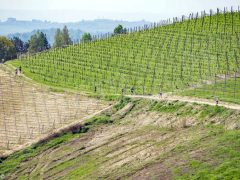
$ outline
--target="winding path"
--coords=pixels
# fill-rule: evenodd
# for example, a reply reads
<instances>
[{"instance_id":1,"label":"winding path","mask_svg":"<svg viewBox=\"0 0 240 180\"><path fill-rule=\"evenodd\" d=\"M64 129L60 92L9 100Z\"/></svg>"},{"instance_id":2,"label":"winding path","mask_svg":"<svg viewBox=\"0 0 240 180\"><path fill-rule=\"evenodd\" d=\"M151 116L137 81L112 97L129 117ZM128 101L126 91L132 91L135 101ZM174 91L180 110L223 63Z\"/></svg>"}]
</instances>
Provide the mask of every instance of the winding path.
<instances>
[{"instance_id":1,"label":"winding path","mask_svg":"<svg viewBox=\"0 0 240 180\"><path fill-rule=\"evenodd\" d=\"M166 94L161 97L160 97L157 95L150 95L152 96L144 95L128 95L128 97L135 98L140 98L153 100L162 101L160 100L172 101L176 101L192 103L203 104L214 106L216 106L216 102L213 100L198 98L193 97L179 96ZM218 106L221 106L230 109L236 110L240 110L240 105L236 104L228 103L219 101Z\"/></svg>"}]
</instances>

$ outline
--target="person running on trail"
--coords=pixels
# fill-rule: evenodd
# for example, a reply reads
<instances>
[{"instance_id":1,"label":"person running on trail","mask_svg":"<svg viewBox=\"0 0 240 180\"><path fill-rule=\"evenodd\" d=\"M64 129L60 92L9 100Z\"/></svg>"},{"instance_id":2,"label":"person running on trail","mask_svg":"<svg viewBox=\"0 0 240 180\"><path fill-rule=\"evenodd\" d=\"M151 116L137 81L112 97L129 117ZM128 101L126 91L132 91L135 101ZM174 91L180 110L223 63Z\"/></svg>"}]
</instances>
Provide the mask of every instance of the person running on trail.
<instances>
[{"instance_id":1,"label":"person running on trail","mask_svg":"<svg viewBox=\"0 0 240 180\"><path fill-rule=\"evenodd\" d=\"M122 89L121 91L122 97L124 94L124 89Z\"/></svg>"},{"instance_id":2,"label":"person running on trail","mask_svg":"<svg viewBox=\"0 0 240 180\"><path fill-rule=\"evenodd\" d=\"M15 71L15 75L18 76L19 75L19 71L18 67Z\"/></svg>"},{"instance_id":3,"label":"person running on trail","mask_svg":"<svg viewBox=\"0 0 240 180\"><path fill-rule=\"evenodd\" d=\"M217 96L215 100L216 102L216 107L219 103L219 100Z\"/></svg>"},{"instance_id":4,"label":"person running on trail","mask_svg":"<svg viewBox=\"0 0 240 180\"><path fill-rule=\"evenodd\" d=\"M135 90L134 86L133 86L130 91L131 91L131 94L134 94L134 90Z\"/></svg>"},{"instance_id":5,"label":"person running on trail","mask_svg":"<svg viewBox=\"0 0 240 180\"><path fill-rule=\"evenodd\" d=\"M162 98L163 94L162 92L159 92L159 98Z\"/></svg>"}]
</instances>

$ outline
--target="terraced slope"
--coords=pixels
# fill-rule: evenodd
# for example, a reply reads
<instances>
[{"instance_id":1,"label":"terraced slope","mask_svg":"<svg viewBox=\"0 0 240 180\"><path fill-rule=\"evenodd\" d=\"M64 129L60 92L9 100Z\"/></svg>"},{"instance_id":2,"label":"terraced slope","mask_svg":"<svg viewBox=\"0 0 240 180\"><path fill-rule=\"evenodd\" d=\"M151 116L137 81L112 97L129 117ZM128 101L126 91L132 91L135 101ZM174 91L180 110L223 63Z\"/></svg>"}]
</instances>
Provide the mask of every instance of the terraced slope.
<instances>
[{"instance_id":1,"label":"terraced slope","mask_svg":"<svg viewBox=\"0 0 240 180\"><path fill-rule=\"evenodd\" d=\"M109 105L105 102L82 96L83 95L68 93L55 93L43 88L41 88L25 81L22 77L17 77L3 70L3 65L0 65L0 138L0 154L13 150L42 136L46 135L54 130L67 125L75 121L79 121L84 118L107 107Z\"/></svg>"},{"instance_id":2,"label":"terraced slope","mask_svg":"<svg viewBox=\"0 0 240 180\"><path fill-rule=\"evenodd\" d=\"M146 28L139 31L123 35L116 36L88 43L84 43L62 49L57 49L18 60L10 63L16 66L22 66L24 74L39 82L54 86L59 86L83 90L90 92L119 94L124 93L129 94L131 88L135 94L154 94L160 91L167 92L172 92L184 90L190 90L186 95L205 97L212 98L216 96L223 100L239 103L240 95L239 61L240 55L240 12L222 13L200 17L191 16L189 20L178 22L160 27L156 25L151 28ZM197 91L191 91L193 89Z\"/></svg>"},{"instance_id":3,"label":"terraced slope","mask_svg":"<svg viewBox=\"0 0 240 180\"><path fill-rule=\"evenodd\" d=\"M224 179L239 179L240 158L239 145L240 112L219 107L215 107L204 105L191 104L178 102L160 102L141 100L134 100L124 99L110 111L84 122L81 127L88 132L83 133L83 131L72 133L70 132L52 140L17 153L3 160L0 166L0 173L8 179L114 179L193 179L206 179L211 178Z\"/></svg>"}]
</instances>

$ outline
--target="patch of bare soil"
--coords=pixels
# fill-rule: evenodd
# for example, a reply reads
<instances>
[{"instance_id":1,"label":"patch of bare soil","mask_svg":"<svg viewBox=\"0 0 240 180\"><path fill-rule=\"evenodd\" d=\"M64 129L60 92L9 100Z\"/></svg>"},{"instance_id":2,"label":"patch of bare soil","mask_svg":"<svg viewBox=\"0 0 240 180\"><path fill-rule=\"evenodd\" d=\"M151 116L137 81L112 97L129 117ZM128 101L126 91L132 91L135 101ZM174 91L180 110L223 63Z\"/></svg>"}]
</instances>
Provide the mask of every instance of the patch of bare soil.
<instances>
[{"instance_id":1,"label":"patch of bare soil","mask_svg":"<svg viewBox=\"0 0 240 180\"><path fill-rule=\"evenodd\" d=\"M199 124L192 118L187 119L188 128L183 128L181 125L182 118L170 114L168 115L155 112L150 112L140 109L136 110L132 109L131 113L125 114L123 119L119 120L115 119L116 123L109 125L96 128L81 136L53 149L50 149L25 162L11 175L10 179L14 179L24 174L28 177L32 177L37 174L37 177L48 179L58 179L69 174L74 170L82 166L89 161L88 157L93 157L93 161L98 168L90 173L87 179L97 179L97 177L117 179L123 177L130 177L134 179L149 179L150 177L160 179L171 179L172 175L171 167L184 164L184 156L181 160L174 157L164 157L164 155L172 152L179 144L184 145L197 138L204 136L207 131L203 128L199 128L193 129ZM123 112L123 110L129 109L129 104L124 108L116 113L115 117ZM196 156L197 152L191 155Z\"/></svg>"}]
</instances>

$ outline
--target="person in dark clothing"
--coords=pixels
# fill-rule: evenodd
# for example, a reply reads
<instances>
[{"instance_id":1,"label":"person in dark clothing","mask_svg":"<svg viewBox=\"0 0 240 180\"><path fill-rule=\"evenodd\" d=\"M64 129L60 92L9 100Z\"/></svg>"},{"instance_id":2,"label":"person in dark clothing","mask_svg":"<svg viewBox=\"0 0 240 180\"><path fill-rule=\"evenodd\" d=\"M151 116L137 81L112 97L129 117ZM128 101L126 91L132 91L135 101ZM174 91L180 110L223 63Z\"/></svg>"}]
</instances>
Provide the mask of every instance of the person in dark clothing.
<instances>
[{"instance_id":1,"label":"person in dark clothing","mask_svg":"<svg viewBox=\"0 0 240 180\"><path fill-rule=\"evenodd\" d=\"M215 98L216 104L217 107L219 103L219 98L217 97Z\"/></svg>"},{"instance_id":2,"label":"person in dark clothing","mask_svg":"<svg viewBox=\"0 0 240 180\"><path fill-rule=\"evenodd\" d=\"M163 94L161 91L159 94L160 99L161 97L162 99Z\"/></svg>"},{"instance_id":3,"label":"person in dark clothing","mask_svg":"<svg viewBox=\"0 0 240 180\"><path fill-rule=\"evenodd\" d=\"M15 71L15 74L16 76L19 75L19 71L18 67Z\"/></svg>"},{"instance_id":4,"label":"person in dark clothing","mask_svg":"<svg viewBox=\"0 0 240 180\"><path fill-rule=\"evenodd\" d=\"M134 86L130 89L132 95L133 93L134 95L135 87Z\"/></svg>"}]
</instances>

